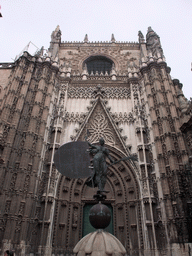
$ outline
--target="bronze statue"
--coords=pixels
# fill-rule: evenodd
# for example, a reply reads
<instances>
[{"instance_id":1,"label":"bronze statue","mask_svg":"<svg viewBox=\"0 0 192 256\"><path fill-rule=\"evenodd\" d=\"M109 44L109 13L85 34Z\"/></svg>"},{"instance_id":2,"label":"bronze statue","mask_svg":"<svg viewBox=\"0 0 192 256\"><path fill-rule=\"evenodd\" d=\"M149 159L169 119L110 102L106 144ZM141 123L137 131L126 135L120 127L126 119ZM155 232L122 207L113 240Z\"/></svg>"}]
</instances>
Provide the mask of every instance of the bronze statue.
<instances>
[{"instance_id":1,"label":"bronze statue","mask_svg":"<svg viewBox=\"0 0 192 256\"><path fill-rule=\"evenodd\" d=\"M102 192L108 192L104 190L104 188L106 183L107 177L107 169L108 167L118 163L121 161L130 160L134 161L138 161L137 156L136 154L133 154L126 157L120 159L116 161L113 161L112 157L109 155L109 151L104 145L105 142L103 138L100 138L99 143L100 144L99 146L91 144L91 143L87 141L90 148L88 151L93 155L94 155L93 160L93 175L87 180L86 184L91 187L98 187L98 194L102 194ZM111 163L111 164L107 166L106 159L107 156Z\"/></svg>"},{"instance_id":2,"label":"bronze statue","mask_svg":"<svg viewBox=\"0 0 192 256\"><path fill-rule=\"evenodd\" d=\"M54 156L54 162L56 167L61 174L66 176L70 178L88 178L86 184L91 187L98 187L97 195L94 196L95 199L104 200L107 196L103 194L108 192L104 190L107 178L107 168L121 161L130 160L137 161L137 155L130 155L126 157L120 159L114 162L112 158L109 154L109 150L104 146L105 142L103 138L99 138L99 145L94 145L87 141L87 135L84 142L82 141L70 142L63 145L58 149ZM93 161L92 159L93 167L93 172L91 172L89 168L90 162L90 154L93 155ZM107 166L106 157L110 160L111 164ZM88 151L91 153L89 154L86 152Z\"/></svg>"},{"instance_id":3,"label":"bronze statue","mask_svg":"<svg viewBox=\"0 0 192 256\"><path fill-rule=\"evenodd\" d=\"M105 142L103 138L100 138L99 142L100 146L94 145L89 142L88 143L90 147L89 151L93 156L94 154L93 161L93 168L94 172L92 178L91 176L87 182L88 187L89 186L98 187L98 190L103 193L106 182L107 176L107 169L106 158L107 156L112 164L113 162L113 160L109 154L109 151L104 145Z\"/></svg>"}]
</instances>

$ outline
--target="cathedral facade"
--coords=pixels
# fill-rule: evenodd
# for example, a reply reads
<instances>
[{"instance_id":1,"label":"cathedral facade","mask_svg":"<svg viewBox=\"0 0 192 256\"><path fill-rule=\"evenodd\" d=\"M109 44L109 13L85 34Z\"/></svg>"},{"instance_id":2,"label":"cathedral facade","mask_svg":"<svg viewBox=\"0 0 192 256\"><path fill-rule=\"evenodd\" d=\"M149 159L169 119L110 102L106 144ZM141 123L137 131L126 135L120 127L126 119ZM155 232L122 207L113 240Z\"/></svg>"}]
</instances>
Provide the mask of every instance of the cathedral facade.
<instances>
[{"instance_id":1,"label":"cathedral facade","mask_svg":"<svg viewBox=\"0 0 192 256\"><path fill-rule=\"evenodd\" d=\"M44 56L40 50L33 57L26 51L13 63L0 63L0 175L0 240L1 256L6 249L13 249L18 256L53 255L71 255L74 247L81 238L92 231L88 219L89 208L95 203L93 196L97 189L86 186L86 179L71 179L60 174L54 164L54 154L62 144L72 141L84 141L86 137L90 143L97 144L102 136L114 162L133 154L138 155L138 162L128 161L119 161L115 166L109 164L105 189L109 191L105 204L109 206L113 218L108 231L115 235L125 247L128 255L189 255L192 250L192 104L183 95L181 83L176 79L172 80L163 52L159 37L149 26L146 39L139 30L138 42L117 42L113 34L109 42L89 42L87 34L82 42L61 42L61 30L57 27L52 33L50 47Z\"/></svg>"}]
</instances>

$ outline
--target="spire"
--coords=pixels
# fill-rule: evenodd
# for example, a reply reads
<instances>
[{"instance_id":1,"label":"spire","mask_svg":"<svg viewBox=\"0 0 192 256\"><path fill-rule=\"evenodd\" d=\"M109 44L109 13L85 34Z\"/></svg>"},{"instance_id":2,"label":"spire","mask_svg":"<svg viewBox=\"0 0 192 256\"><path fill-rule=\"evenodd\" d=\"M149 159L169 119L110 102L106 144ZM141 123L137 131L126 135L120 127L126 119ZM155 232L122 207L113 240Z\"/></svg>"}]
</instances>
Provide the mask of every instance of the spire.
<instances>
[{"instance_id":1,"label":"spire","mask_svg":"<svg viewBox=\"0 0 192 256\"><path fill-rule=\"evenodd\" d=\"M59 42L61 39L61 31L59 26L59 24L53 32L52 31L51 37L51 41L54 42Z\"/></svg>"},{"instance_id":2,"label":"spire","mask_svg":"<svg viewBox=\"0 0 192 256\"><path fill-rule=\"evenodd\" d=\"M58 24L55 30L57 33L60 29L60 26Z\"/></svg>"},{"instance_id":3,"label":"spire","mask_svg":"<svg viewBox=\"0 0 192 256\"><path fill-rule=\"evenodd\" d=\"M101 97L102 99L103 97L103 96L105 93L105 91L103 90L101 85L99 83L96 88L93 93L94 93L95 98Z\"/></svg>"},{"instance_id":4,"label":"spire","mask_svg":"<svg viewBox=\"0 0 192 256\"><path fill-rule=\"evenodd\" d=\"M88 42L88 35L86 34L84 38L84 42Z\"/></svg>"},{"instance_id":5,"label":"spire","mask_svg":"<svg viewBox=\"0 0 192 256\"><path fill-rule=\"evenodd\" d=\"M139 43L144 43L145 41L143 34L140 30L138 33L139 41Z\"/></svg>"},{"instance_id":6,"label":"spire","mask_svg":"<svg viewBox=\"0 0 192 256\"><path fill-rule=\"evenodd\" d=\"M52 56L54 60L57 54L58 54L59 44L61 41L61 31L59 26L59 24L53 32L52 32L51 36L51 40L49 50L51 52L51 56Z\"/></svg>"},{"instance_id":7,"label":"spire","mask_svg":"<svg viewBox=\"0 0 192 256\"><path fill-rule=\"evenodd\" d=\"M113 33L111 36L111 42L115 42L116 41Z\"/></svg>"},{"instance_id":8,"label":"spire","mask_svg":"<svg viewBox=\"0 0 192 256\"><path fill-rule=\"evenodd\" d=\"M84 64L82 75L82 80L87 80L87 76L89 75L87 68L87 64Z\"/></svg>"}]
</instances>

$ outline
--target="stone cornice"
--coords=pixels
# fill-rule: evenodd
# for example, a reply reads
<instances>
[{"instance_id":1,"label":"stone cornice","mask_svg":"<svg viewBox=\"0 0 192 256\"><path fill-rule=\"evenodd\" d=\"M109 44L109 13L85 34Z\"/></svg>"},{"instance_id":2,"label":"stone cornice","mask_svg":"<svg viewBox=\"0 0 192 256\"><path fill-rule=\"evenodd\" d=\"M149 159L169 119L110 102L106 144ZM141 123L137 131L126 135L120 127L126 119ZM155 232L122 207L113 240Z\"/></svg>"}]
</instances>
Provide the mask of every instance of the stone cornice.
<instances>
[{"instance_id":1,"label":"stone cornice","mask_svg":"<svg viewBox=\"0 0 192 256\"><path fill-rule=\"evenodd\" d=\"M158 63L155 61L151 62L146 64L148 65L140 68L140 71L143 75L143 73L148 72L153 68L166 68L167 73L170 73L171 70L170 67L168 67L166 62L162 61L163 62Z\"/></svg>"},{"instance_id":2,"label":"stone cornice","mask_svg":"<svg viewBox=\"0 0 192 256\"><path fill-rule=\"evenodd\" d=\"M65 48L71 47L69 48L76 47L84 47L82 48L90 47L114 47L112 48L119 47L124 47L135 48L139 50L140 48L140 44L137 42L122 42L118 41L114 42L109 41L87 42L66 42L62 41L60 44L60 48Z\"/></svg>"}]
</instances>

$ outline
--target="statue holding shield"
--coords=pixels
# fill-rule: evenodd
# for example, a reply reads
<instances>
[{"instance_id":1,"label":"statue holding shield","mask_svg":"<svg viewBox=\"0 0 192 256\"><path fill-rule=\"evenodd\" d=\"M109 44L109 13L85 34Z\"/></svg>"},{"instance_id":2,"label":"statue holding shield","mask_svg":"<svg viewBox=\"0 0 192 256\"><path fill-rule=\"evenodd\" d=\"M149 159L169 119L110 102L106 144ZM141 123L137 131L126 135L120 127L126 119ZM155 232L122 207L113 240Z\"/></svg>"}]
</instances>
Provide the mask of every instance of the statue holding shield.
<instances>
[{"instance_id":1,"label":"statue holding shield","mask_svg":"<svg viewBox=\"0 0 192 256\"><path fill-rule=\"evenodd\" d=\"M89 147L90 147L89 151L93 156L94 154L93 161L93 169L94 171L92 176L88 179L87 184L89 186L98 187L98 190L103 193L107 178L107 169L106 158L107 156L112 164L113 162L113 160L109 154L109 151L104 145L105 142L103 138L100 138L99 143L101 145L94 145L89 142L88 143Z\"/></svg>"},{"instance_id":2,"label":"statue holding shield","mask_svg":"<svg viewBox=\"0 0 192 256\"><path fill-rule=\"evenodd\" d=\"M98 187L97 195L93 197L95 198L104 200L107 196L103 194L108 192L104 190L107 179L107 168L121 161L132 160L137 162L137 155L130 155L120 159L116 161L113 160L109 153L109 150L104 146L105 142L103 138L99 138L99 145L94 145L87 141L87 137L85 142L79 141L67 143L61 146L57 151L54 156L54 162L56 166L60 173L70 178L88 178L86 184L91 187ZM93 161L92 159L93 168L93 172L91 172L90 168L90 156L88 155L93 155ZM107 158L110 160L111 164L107 166L106 159Z\"/></svg>"}]
</instances>

